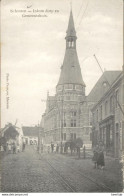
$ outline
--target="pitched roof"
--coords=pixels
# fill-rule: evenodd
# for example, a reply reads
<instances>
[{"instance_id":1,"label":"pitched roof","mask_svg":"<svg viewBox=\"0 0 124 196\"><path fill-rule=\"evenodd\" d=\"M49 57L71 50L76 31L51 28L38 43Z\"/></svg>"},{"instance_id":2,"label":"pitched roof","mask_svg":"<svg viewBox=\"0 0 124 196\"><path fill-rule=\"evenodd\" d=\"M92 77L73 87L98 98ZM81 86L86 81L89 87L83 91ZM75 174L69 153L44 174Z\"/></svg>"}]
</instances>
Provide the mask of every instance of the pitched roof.
<instances>
[{"instance_id":1,"label":"pitched roof","mask_svg":"<svg viewBox=\"0 0 124 196\"><path fill-rule=\"evenodd\" d=\"M61 72L58 84L70 84L68 83L76 84L80 84L85 85L82 78L81 70L78 59L77 53L75 49L68 49L67 51L66 49L64 60L63 65L61 69Z\"/></svg>"},{"instance_id":2,"label":"pitched roof","mask_svg":"<svg viewBox=\"0 0 124 196\"><path fill-rule=\"evenodd\" d=\"M123 71L105 71L104 73L99 79L91 91L87 97L87 100L91 102L98 102L101 98L107 91L113 83L122 72Z\"/></svg>"},{"instance_id":3,"label":"pitched roof","mask_svg":"<svg viewBox=\"0 0 124 196\"><path fill-rule=\"evenodd\" d=\"M68 28L66 32L68 34L65 36L76 36L76 31L75 30L73 17L72 10L70 12L70 16L68 26Z\"/></svg>"},{"instance_id":4,"label":"pitched roof","mask_svg":"<svg viewBox=\"0 0 124 196\"><path fill-rule=\"evenodd\" d=\"M1 137L5 137L7 140L10 139L15 139L17 135L18 137L19 133L16 128L17 127L11 124L9 124L5 126L1 131Z\"/></svg>"},{"instance_id":5,"label":"pitched roof","mask_svg":"<svg viewBox=\"0 0 124 196\"><path fill-rule=\"evenodd\" d=\"M37 126L33 127L23 126L22 128L24 136L30 136L28 137L32 136L31 137L33 136L38 137L39 131L39 127Z\"/></svg>"},{"instance_id":6,"label":"pitched roof","mask_svg":"<svg viewBox=\"0 0 124 196\"><path fill-rule=\"evenodd\" d=\"M17 138L15 137L19 135L18 131L16 130L14 126L9 126L11 127L7 127L9 128L5 130L7 131L4 132L4 137L8 139L12 138L13 139Z\"/></svg>"}]
</instances>

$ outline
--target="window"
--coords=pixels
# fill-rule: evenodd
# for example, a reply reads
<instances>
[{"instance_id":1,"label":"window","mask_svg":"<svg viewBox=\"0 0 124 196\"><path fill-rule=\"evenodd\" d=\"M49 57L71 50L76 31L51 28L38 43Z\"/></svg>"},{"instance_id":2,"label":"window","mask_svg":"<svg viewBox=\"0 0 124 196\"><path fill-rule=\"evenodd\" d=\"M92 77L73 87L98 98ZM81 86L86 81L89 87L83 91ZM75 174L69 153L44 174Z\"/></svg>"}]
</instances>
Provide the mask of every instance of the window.
<instances>
[{"instance_id":1,"label":"window","mask_svg":"<svg viewBox=\"0 0 124 196\"><path fill-rule=\"evenodd\" d=\"M108 101L106 101L105 104L105 115L109 114L108 113Z\"/></svg>"},{"instance_id":2,"label":"window","mask_svg":"<svg viewBox=\"0 0 124 196\"><path fill-rule=\"evenodd\" d=\"M71 133L71 140L73 140L73 133Z\"/></svg>"},{"instance_id":3,"label":"window","mask_svg":"<svg viewBox=\"0 0 124 196\"><path fill-rule=\"evenodd\" d=\"M71 119L71 127L76 127L76 119Z\"/></svg>"},{"instance_id":4,"label":"window","mask_svg":"<svg viewBox=\"0 0 124 196\"><path fill-rule=\"evenodd\" d=\"M73 85L71 84L69 84L68 87L68 89L73 89Z\"/></svg>"},{"instance_id":5,"label":"window","mask_svg":"<svg viewBox=\"0 0 124 196\"><path fill-rule=\"evenodd\" d=\"M97 108L96 115L96 119L98 123L98 110Z\"/></svg>"},{"instance_id":6,"label":"window","mask_svg":"<svg viewBox=\"0 0 124 196\"><path fill-rule=\"evenodd\" d=\"M76 118L77 112L76 111L72 111L71 113L70 111L71 121L71 127L76 127Z\"/></svg>"},{"instance_id":7,"label":"window","mask_svg":"<svg viewBox=\"0 0 124 196\"><path fill-rule=\"evenodd\" d=\"M105 88L107 86L107 82L105 82L107 81L103 82L103 87Z\"/></svg>"},{"instance_id":8,"label":"window","mask_svg":"<svg viewBox=\"0 0 124 196\"><path fill-rule=\"evenodd\" d=\"M115 96L115 103L116 109L118 107L119 97L119 90L117 90Z\"/></svg>"},{"instance_id":9,"label":"window","mask_svg":"<svg viewBox=\"0 0 124 196\"><path fill-rule=\"evenodd\" d=\"M76 90L80 90L81 91L82 90L82 86L80 85L76 85Z\"/></svg>"},{"instance_id":10,"label":"window","mask_svg":"<svg viewBox=\"0 0 124 196\"><path fill-rule=\"evenodd\" d=\"M65 84L64 87L65 90L68 90L73 89L73 85L71 84Z\"/></svg>"},{"instance_id":11,"label":"window","mask_svg":"<svg viewBox=\"0 0 124 196\"><path fill-rule=\"evenodd\" d=\"M72 111L71 113L71 117L75 117L77 113L76 111Z\"/></svg>"},{"instance_id":12,"label":"window","mask_svg":"<svg viewBox=\"0 0 124 196\"><path fill-rule=\"evenodd\" d=\"M88 135L89 135L89 128L87 126L85 129L85 134Z\"/></svg>"},{"instance_id":13,"label":"window","mask_svg":"<svg viewBox=\"0 0 124 196\"><path fill-rule=\"evenodd\" d=\"M102 104L100 107L100 120L102 120Z\"/></svg>"},{"instance_id":14,"label":"window","mask_svg":"<svg viewBox=\"0 0 124 196\"><path fill-rule=\"evenodd\" d=\"M63 127L66 127L66 113L64 111L63 118Z\"/></svg>"},{"instance_id":15,"label":"window","mask_svg":"<svg viewBox=\"0 0 124 196\"><path fill-rule=\"evenodd\" d=\"M68 89L68 84L65 84L64 87L64 89Z\"/></svg>"},{"instance_id":16,"label":"window","mask_svg":"<svg viewBox=\"0 0 124 196\"><path fill-rule=\"evenodd\" d=\"M62 138L62 141L66 141L66 133L62 133L61 136L62 136L61 140Z\"/></svg>"},{"instance_id":17,"label":"window","mask_svg":"<svg viewBox=\"0 0 124 196\"><path fill-rule=\"evenodd\" d=\"M64 133L64 142L66 139L66 133Z\"/></svg>"},{"instance_id":18,"label":"window","mask_svg":"<svg viewBox=\"0 0 124 196\"><path fill-rule=\"evenodd\" d=\"M61 135L61 139L63 140L63 132Z\"/></svg>"},{"instance_id":19,"label":"window","mask_svg":"<svg viewBox=\"0 0 124 196\"><path fill-rule=\"evenodd\" d=\"M66 121L64 119L63 126L64 127L66 127Z\"/></svg>"},{"instance_id":20,"label":"window","mask_svg":"<svg viewBox=\"0 0 124 196\"><path fill-rule=\"evenodd\" d=\"M95 115L93 111L92 115L92 119L94 123L94 119Z\"/></svg>"},{"instance_id":21,"label":"window","mask_svg":"<svg viewBox=\"0 0 124 196\"><path fill-rule=\"evenodd\" d=\"M77 88L76 87L73 83L73 89Z\"/></svg>"},{"instance_id":22,"label":"window","mask_svg":"<svg viewBox=\"0 0 124 196\"><path fill-rule=\"evenodd\" d=\"M110 99L110 112L114 111L113 110L113 96L111 96Z\"/></svg>"},{"instance_id":23,"label":"window","mask_svg":"<svg viewBox=\"0 0 124 196\"><path fill-rule=\"evenodd\" d=\"M71 133L71 140L77 139L76 138L76 133Z\"/></svg>"}]
</instances>

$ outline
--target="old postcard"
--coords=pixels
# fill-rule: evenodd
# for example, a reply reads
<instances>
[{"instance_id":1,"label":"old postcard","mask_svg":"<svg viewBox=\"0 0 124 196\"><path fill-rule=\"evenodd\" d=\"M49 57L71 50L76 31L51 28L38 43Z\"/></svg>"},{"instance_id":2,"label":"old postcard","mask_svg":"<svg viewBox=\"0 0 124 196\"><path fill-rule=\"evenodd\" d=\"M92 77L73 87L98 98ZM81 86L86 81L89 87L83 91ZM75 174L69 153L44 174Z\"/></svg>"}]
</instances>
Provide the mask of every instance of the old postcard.
<instances>
[{"instance_id":1,"label":"old postcard","mask_svg":"<svg viewBox=\"0 0 124 196\"><path fill-rule=\"evenodd\" d=\"M1 0L1 118L0 141L0 169L1 179L0 186L2 195L14 195L17 193L24 193L21 195L44 193L98 193L122 195L123 189L123 158L122 154L124 146L124 99L123 94L124 84L123 73L124 69L123 64L123 0L63 0Z\"/></svg>"}]
</instances>

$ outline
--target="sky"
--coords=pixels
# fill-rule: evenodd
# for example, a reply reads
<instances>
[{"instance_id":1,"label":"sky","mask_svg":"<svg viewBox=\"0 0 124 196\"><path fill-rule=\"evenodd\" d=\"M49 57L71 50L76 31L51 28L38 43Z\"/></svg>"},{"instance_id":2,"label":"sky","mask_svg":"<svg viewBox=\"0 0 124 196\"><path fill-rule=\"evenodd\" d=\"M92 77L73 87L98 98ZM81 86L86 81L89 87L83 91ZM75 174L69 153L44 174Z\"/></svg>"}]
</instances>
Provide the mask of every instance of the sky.
<instances>
[{"instance_id":1,"label":"sky","mask_svg":"<svg viewBox=\"0 0 124 196\"><path fill-rule=\"evenodd\" d=\"M77 38L77 51L83 78L86 85L86 96L89 93L102 74L100 69L93 56L95 54L103 70L121 70L123 62L123 16L123 0L72 0L72 3L68 0L2 0L1 5L1 74L1 126L2 128L7 122L15 123L17 118L17 126L33 126L39 123L46 107L47 91L51 95L56 94L56 87L60 74L60 68L63 62L65 51L65 38L70 12L71 3L78 40ZM41 17L26 17L26 15L34 15L41 15Z\"/></svg>"}]
</instances>

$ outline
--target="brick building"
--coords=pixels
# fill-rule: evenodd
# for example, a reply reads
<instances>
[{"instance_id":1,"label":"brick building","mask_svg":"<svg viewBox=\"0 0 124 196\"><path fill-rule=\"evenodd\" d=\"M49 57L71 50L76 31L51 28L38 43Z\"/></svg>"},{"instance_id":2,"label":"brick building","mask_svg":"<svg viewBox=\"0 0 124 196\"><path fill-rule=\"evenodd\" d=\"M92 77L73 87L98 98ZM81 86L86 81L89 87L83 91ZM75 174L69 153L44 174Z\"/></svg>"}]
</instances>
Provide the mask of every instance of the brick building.
<instances>
[{"instance_id":1,"label":"brick building","mask_svg":"<svg viewBox=\"0 0 124 196\"><path fill-rule=\"evenodd\" d=\"M88 100L93 102L94 100L94 105L91 110L92 112L92 142L93 146L94 146L100 142L102 142L104 146L107 155L110 155L116 157L120 157L122 149L122 132L123 114L121 110L122 110L123 101L122 96L123 98L123 75L122 71L106 71L101 77L96 84L90 93L88 97Z\"/></svg>"},{"instance_id":2,"label":"brick building","mask_svg":"<svg viewBox=\"0 0 124 196\"><path fill-rule=\"evenodd\" d=\"M90 132L91 128L89 125L89 111L87 106L87 102L85 94L85 84L82 77L81 70L77 54L76 47L76 42L77 38L74 24L72 11L71 11L67 30L65 39L66 41L66 47L64 60L61 69L60 77L58 83L56 87L56 92L55 96L47 95L47 100L45 113L42 115L41 125L44 131L44 139L46 144L50 144L51 142L58 143L62 142L63 143L72 139L80 137L83 139L84 144L91 144L90 137Z\"/></svg>"}]
</instances>

